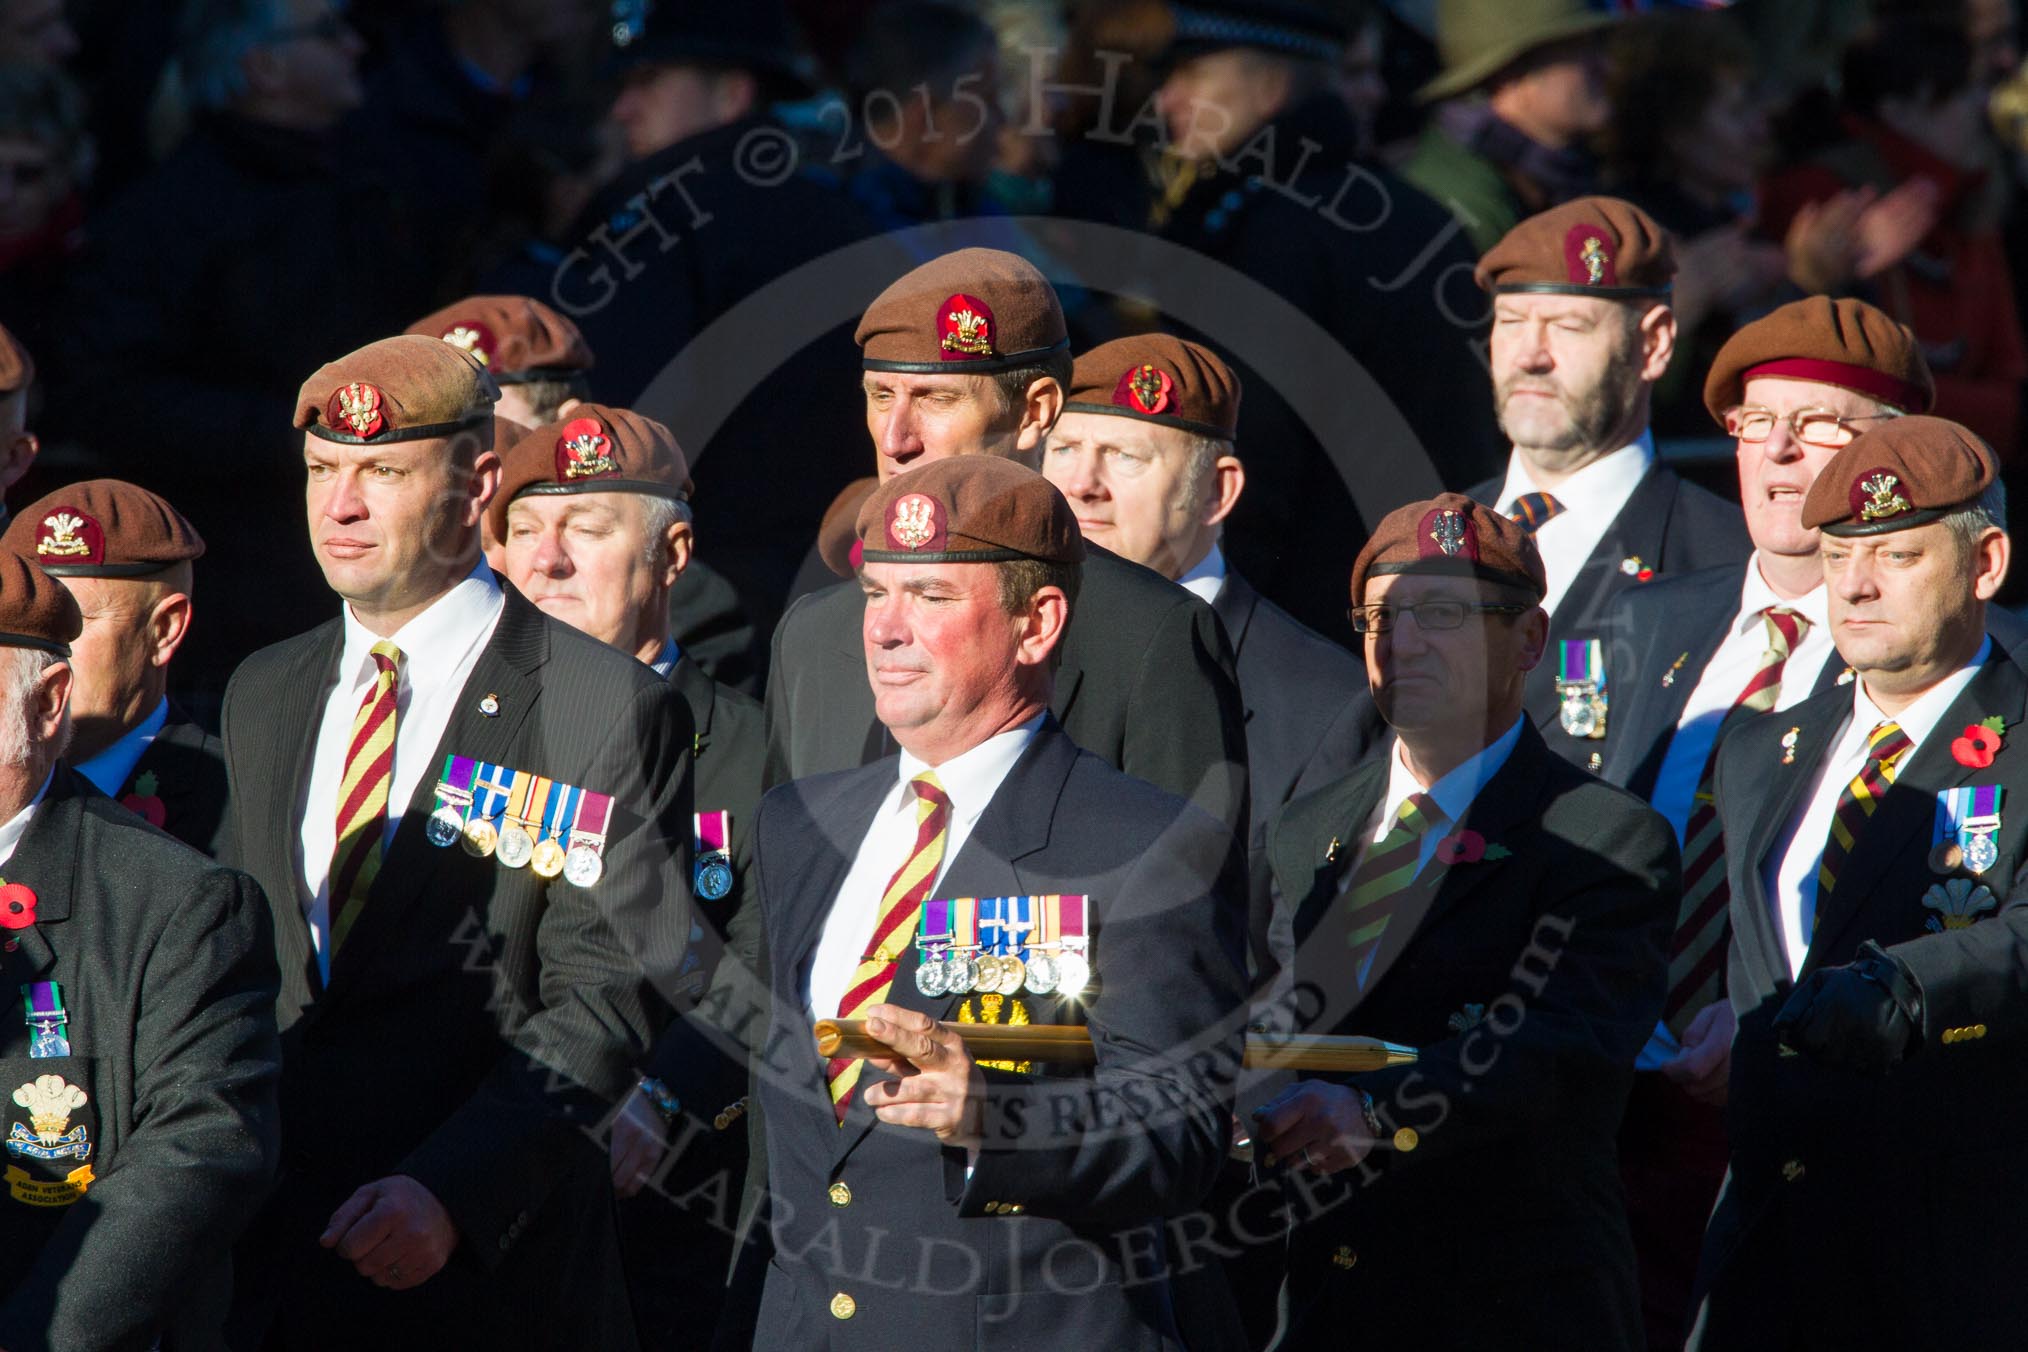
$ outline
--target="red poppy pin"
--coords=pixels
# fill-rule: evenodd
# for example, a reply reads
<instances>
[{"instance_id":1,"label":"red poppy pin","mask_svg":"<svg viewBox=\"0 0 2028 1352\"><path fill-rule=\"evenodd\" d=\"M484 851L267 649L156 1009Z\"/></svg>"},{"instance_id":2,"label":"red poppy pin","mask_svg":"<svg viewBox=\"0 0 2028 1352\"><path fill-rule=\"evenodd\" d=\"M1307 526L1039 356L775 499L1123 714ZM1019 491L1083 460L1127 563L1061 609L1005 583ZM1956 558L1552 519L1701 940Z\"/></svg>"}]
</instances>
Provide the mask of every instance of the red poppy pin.
<instances>
[{"instance_id":1,"label":"red poppy pin","mask_svg":"<svg viewBox=\"0 0 2028 1352\"><path fill-rule=\"evenodd\" d=\"M154 772L148 771L138 776L134 784L134 791L124 796L120 800L122 806L135 813L158 829L163 828L166 821L166 808L158 793L158 782Z\"/></svg>"},{"instance_id":2,"label":"red poppy pin","mask_svg":"<svg viewBox=\"0 0 2028 1352\"><path fill-rule=\"evenodd\" d=\"M1992 764L1996 754L2003 746L2006 723L2002 716L1994 715L1965 728L1964 735L1951 741L1951 752L1957 763L1968 768L1983 769Z\"/></svg>"},{"instance_id":3,"label":"red poppy pin","mask_svg":"<svg viewBox=\"0 0 2028 1352\"><path fill-rule=\"evenodd\" d=\"M1441 838L1437 846L1435 856L1438 862L1446 865L1477 862L1483 859L1496 860L1508 857L1512 853L1505 846L1487 843L1482 834L1468 827Z\"/></svg>"},{"instance_id":4,"label":"red poppy pin","mask_svg":"<svg viewBox=\"0 0 2028 1352\"><path fill-rule=\"evenodd\" d=\"M27 928L35 923L36 895L28 886L18 883L7 883L0 886L0 928L15 930Z\"/></svg>"}]
</instances>

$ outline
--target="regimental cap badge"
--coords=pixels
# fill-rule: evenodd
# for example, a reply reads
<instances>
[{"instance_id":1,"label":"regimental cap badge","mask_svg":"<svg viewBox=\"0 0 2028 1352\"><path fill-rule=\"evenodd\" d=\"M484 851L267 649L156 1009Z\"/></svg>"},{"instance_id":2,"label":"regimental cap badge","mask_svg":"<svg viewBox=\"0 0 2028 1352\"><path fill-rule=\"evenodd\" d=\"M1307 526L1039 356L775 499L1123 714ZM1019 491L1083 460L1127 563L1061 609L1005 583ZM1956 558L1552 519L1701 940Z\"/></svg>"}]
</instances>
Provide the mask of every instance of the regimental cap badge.
<instances>
[{"instance_id":1,"label":"regimental cap badge","mask_svg":"<svg viewBox=\"0 0 2028 1352\"><path fill-rule=\"evenodd\" d=\"M587 417L572 420L563 426L556 448L557 481L567 483L598 476L619 473L621 467L613 457L613 441L599 419Z\"/></svg>"},{"instance_id":2,"label":"regimental cap badge","mask_svg":"<svg viewBox=\"0 0 2028 1352\"><path fill-rule=\"evenodd\" d=\"M497 351L497 343L494 335L487 325L477 320L461 320L455 322L440 335L442 341L471 354L483 365L490 367Z\"/></svg>"},{"instance_id":3,"label":"regimental cap badge","mask_svg":"<svg viewBox=\"0 0 2028 1352\"><path fill-rule=\"evenodd\" d=\"M996 355L997 331L993 311L984 301L964 293L956 293L947 298L939 309L937 321L940 360L957 360Z\"/></svg>"},{"instance_id":4,"label":"regimental cap badge","mask_svg":"<svg viewBox=\"0 0 2028 1352\"><path fill-rule=\"evenodd\" d=\"M1618 283L1613 246L1607 232L1592 223L1579 223L1566 232L1564 249L1568 280L1574 284L1592 287L1616 287Z\"/></svg>"},{"instance_id":5,"label":"regimental cap badge","mask_svg":"<svg viewBox=\"0 0 2028 1352\"><path fill-rule=\"evenodd\" d=\"M362 382L352 382L339 386L330 397L325 410L324 423L335 430L344 431L361 439L370 439L384 430L386 423L383 412L384 396L376 386Z\"/></svg>"},{"instance_id":6,"label":"regimental cap badge","mask_svg":"<svg viewBox=\"0 0 2028 1352\"><path fill-rule=\"evenodd\" d=\"M67 1083L61 1076L48 1074L20 1086L10 1096L16 1105L27 1110L34 1133L44 1147L54 1145L64 1138L71 1113L85 1105L89 1098L83 1089Z\"/></svg>"},{"instance_id":7,"label":"regimental cap badge","mask_svg":"<svg viewBox=\"0 0 2028 1352\"><path fill-rule=\"evenodd\" d=\"M1891 519L1914 510L1913 504L1900 491L1901 483L1897 475L1885 469L1873 469L1860 474L1854 481L1849 498L1854 515L1860 522L1872 522Z\"/></svg>"},{"instance_id":8,"label":"regimental cap badge","mask_svg":"<svg viewBox=\"0 0 2028 1352\"><path fill-rule=\"evenodd\" d=\"M1476 527L1464 513L1454 509L1437 509L1425 515L1418 534L1418 553L1421 558L1443 557L1450 558L1462 557L1475 563L1480 559Z\"/></svg>"},{"instance_id":9,"label":"regimental cap badge","mask_svg":"<svg viewBox=\"0 0 2028 1352\"><path fill-rule=\"evenodd\" d=\"M886 529L888 540L893 546L913 552L928 548L934 551L941 551L947 542L947 526L943 505L936 499L926 494L912 493L899 496L889 507Z\"/></svg>"},{"instance_id":10,"label":"regimental cap badge","mask_svg":"<svg viewBox=\"0 0 2028 1352\"><path fill-rule=\"evenodd\" d=\"M1160 415L1172 410L1174 382L1171 376L1151 363L1141 363L1127 369L1120 378L1113 393L1112 403L1145 415Z\"/></svg>"},{"instance_id":11,"label":"regimental cap badge","mask_svg":"<svg viewBox=\"0 0 2028 1352\"><path fill-rule=\"evenodd\" d=\"M105 550L103 529L97 520L74 507L65 505L57 507L43 517L37 528L35 551L39 561L97 565L104 562Z\"/></svg>"}]
</instances>

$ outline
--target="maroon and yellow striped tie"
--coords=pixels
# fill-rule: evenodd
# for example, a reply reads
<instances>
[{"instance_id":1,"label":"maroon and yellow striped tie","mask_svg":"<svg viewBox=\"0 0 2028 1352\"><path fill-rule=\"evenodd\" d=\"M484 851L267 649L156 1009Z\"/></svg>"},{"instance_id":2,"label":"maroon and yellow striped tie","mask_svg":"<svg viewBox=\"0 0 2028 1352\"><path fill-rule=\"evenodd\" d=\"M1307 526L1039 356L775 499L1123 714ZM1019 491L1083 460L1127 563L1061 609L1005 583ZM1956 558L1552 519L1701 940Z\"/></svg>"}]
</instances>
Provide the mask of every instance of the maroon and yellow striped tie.
<instances>
[{"instance_id":1,"label":"maroon and yellow striped tie","mask_svg":"<svg viewBox=\"0 0 2028 1352\"><path fill-rule=\"evenodd\" d=\"M1899 760L1914 746L1911 740L1894 721L1884 721L1868 735L1868 756L1859 773L1849 782L1839 798L1817 876L1817 900L1812 921L1812 934L1822 913L1824 900L1830 896L1855 846L1859 830L1871 816L1895 780Z\"/></svg>"},{"instance_id":2,"label":"maroon and yellow striped tie","mask_svg":"<svg viewBox=\"0 0 2028 1352\"><path fill-rule=\"evenodd\" d=\"M1441 820L1441 811L1426 793L1411 794L1397 810L1395 823L1389 833L1370 847L1348 883L1344 898L1350 970L1363 987L1363 968L1376 951L1402 892L1415 880L1420 860L1422 837Z\"/></svg>"},{"instance_id":3,"label":"maroon and yellow striped tie","mask_svg":"<svg viewBox=\"0 0 2028 1352\"><path fill-rule=\"evenodd\" d=\"M334 956L352 928L370 892L382 860L384 830L391 785L402 652L392 642L383 641L373 645L374 679L356 714L344 764L338 798L336 843L328 887L329 911L332 916L331 949Z\"/></svg>"},{"instance_id":4,"label":"maroon and yellow striped tie","mask_svg":"<svg viewBox=\"0 0 2028 1352\"><path fill-rule=\"evenodd\" d=\"M1564 505L1551 494L1539 491L1519 494L1508 514L1510 518L1523 526L1524 530L1531 535L1564 510Z\"/></svg>"},{"instance_id":5,"label":"maroon and yellow striped tie","mask_svg":"<svg viewBox=\"0 0 2028 1352\"><path fill-rule=\"evenodd\" d=\"M912 851L885 888L872 934L839 1006L837 1018L863 1018L865 1010L888 999L901 956L915 937L922 905L932 887L945 852L949 820L949 801L933 771L925 771L910 780L916 799L917 836ZM827 1079L835 1118L841 1126L863 1069L863 1059L835 1057L828 1062Z\"/></svg>"},{"instance_id":6,"label":"maroon and yellow striped tie","mask_svg":"<svg viewBox=\"0 0 2028 1352\"><path fill-rule=\"evenodd\" d=\"M1694 804L1683 836L1684 888L1671 948L1664 1021L1679 1040L1696 1014L1723 994L1723 965L1729 934L1729 891L1721 828L1712 791L1718 752L1727 734L1739 723L1774 708L1779 698L1784 666L1812 622L1790 607L1772 606L1762 611L1768 642L1757 669L1722 720L1698 782Z\"/></svg>"}]
</instances>

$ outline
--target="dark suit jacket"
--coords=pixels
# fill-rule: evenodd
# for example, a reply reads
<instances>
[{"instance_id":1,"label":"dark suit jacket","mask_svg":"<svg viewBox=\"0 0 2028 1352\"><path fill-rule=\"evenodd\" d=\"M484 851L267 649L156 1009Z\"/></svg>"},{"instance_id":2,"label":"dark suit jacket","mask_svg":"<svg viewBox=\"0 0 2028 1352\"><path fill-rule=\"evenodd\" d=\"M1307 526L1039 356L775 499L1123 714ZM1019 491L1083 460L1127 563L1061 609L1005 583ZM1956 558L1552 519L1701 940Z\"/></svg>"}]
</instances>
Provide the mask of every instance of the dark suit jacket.
<instances>
[{"instance_id":1,"label":"dark suit jacket","mask_svg":"<svg viewBox=\"0 0 2028 1352\"><path fill-rule=\"evenodd\" d=\"M517 1346L559 1346L576 1326L587 1345L633 1339L613 1254L602 1144L587 1130L623 1091L652 1031L649 987L672 974L642 970L650 955L682 953L687 937L692 725L680 698L651 669L545 616L508 587L505 609L428 764L459 753L614 795L602 881L588 890L427 843L422 828L434 801L435 773L421 778L356 926L321 983L302 908L297 859L302 790L344 637L339 620L249 657L228 688L223 726L235 801L234 858L263 882L274 908L282 971L280 1014L285 1062L281 1096L287 1150L280 1186L242 1250L259 1280L241 1282L240 1328L252 1341L273 1317L284 1336L313 1345L364 1345L383 1336L499 1330ZM382 1292L315 1244L331 1212L362 1184L399 1172L419 1179L447 1208L462 1240L450 1266L412 1293ZM566 1310L549 1297L564 1278L584 1283ZM481 711L482 693L495 697L496 715Z\"/></svg>"},{"instance_id":2,"label":"dark suit jacket","mask_svg":"<svg viewBox=\"0 0 2028 1352\"><path fill-rule=\"evenodd\" d=\"M1854 690L1832 691L1727 736L1714 791L1727 837L1733 932L1727 982L1738 1025L1732 1056L1728 1119L1733 1164L1706 1237L1699 1347L1710 1349L1811 1346L1995 1348L2017 1345L2028 1322L2028 1290L2017 1277L2028 1258L2028 1084L2018 1072L2028 1023L2028 758L2019 727L2028 710L2028 672L1997 651L1920 745L1865 826L1818 923L1802 974L1853 961L1862 941L1873 939L1910 966L1923 990L1920 1046L1912 1058L1881 1079L1827 1068L1805 1057L1779 1055L1771 1024L1794 987L1763 874L1853 711ZM1924 895L1942 879L1928 865L1940 789L2004 785L1998 863L1980 879L2006 907L1965 927L1930 933ZM1949 751L1965 726L1996 714L2006 719L2009 733L1990 768L1966 768ZM1797 728L1795 760L1784 765L1781 738ZM1977 1037L1943 1036L1965 1027L1981 1029Z\"/></svg>"},{"instance_id":3,"label":"dark suit jacket","mask_svg":"<svg viewBox=\"0 0 2028 1352\"><path fill-rule=\"evenodd\" d=\"M1558 641L1603 638L1608 700L1607 734L1627 703L1627 690L1610 661L1615 646L1610 625L1614 604L1625 591L1647 585L1622 568L1626 560L1637 559L1658 579L1744 560L1752 548L1739 506L1688 481L1658 462L1642 478L1550 615L1551 646L1526 682L1526 712L1554 751L1580 766L1597 769L1604 762L1604 740L1573 738L1563 731L1559 720L1560 704L1556 691ZM1495 506L1504 481L1492 478L1470 490L1475 499Z\"/></svg>"},{"instance_id":4,"label":"dark suit jacket","mask_svg":"<svg viewBox=\"0 0 2028 1352\"><path fill-rule=\"evenodd\" d=\"M1082 583L1062 645L1052 710L1074 742L1126 773L1194 802L1235 829L1246 819L1244 713L1228 643L1211 609L1175 583L1097 547L1087 546ZM857 582L847 582L797 600L775 632L767 695L768 785L867 763L889 753L893 744L875 718L861 638L863 599Z\"/></svg>"},{"instance_id":5,"label":"dark suit jacket","mask_svg":"<svg viewBox=\"0 0 2028 1352\"><path fill-rule=\"evenodd\" d=\"M764 799L757 836L755 893L771 958L774 1024L755 1088L765 1110L775 1238L755 1346L774 1348L1037 1348L1176 1349L1183 1345L1168 1308L1160 1218L1191 1210L1212 1183L1224 1158L1243 998L1239 969L1239 863L1228 831L1181 801L1122 775L1078 748L1049 720L1009 774L937 888L939 897L1088 893L1095 979L1083 1003L1023 995L1033 1023L1079 1022L1100 1030L1096 1069L1037 1066L1032 1074L989 1070L983 1144L968 1182L963 1151L942 1148L929 1132L880 1124L856 1094L842 1129L834 1119L804 1004L809 966L823 927L873 813L898 773L893 759L780 787ZM912 945L894 980L894 1001L948 1020L959 1015L959 998L925 998L915 989ZM853 1319L834 1319L829 1303L842 1290L858 1302ZM1079 1278L1050 1273L1077 1251ZM850 1189L847 1205L830 1200L835 1183Z\"/></svg>"},{"instance_id":6,"label":"dark suit jacket","mask_svg":"<svg viewBox=\"0 0 2028 1352\"><path fill-rule=\"evenodd\" d=\"M153 823L149 796L157 800L162 816L158 827L208 856L217 854L229 815L229 787L222 744L171 700L164 725L140 757L128 779L115 798Z\"/></svg>"},{"instance_id":7,"label":"dark suit jacket","mask_svg":"<svg viewBox=\"0 0 2028 1352\"><path fill-rule=\"evenodd\" d=\"M60 982L72 1056L31 1059L28 1028L17 1012L0 1021L0 1099L11 1126L28 1120L11 1093L42 1075L57 1075L89 1095L67 1125L87 1129L91 1155L45 1161L7 1150L8 1191L0 1197L0 1237L11 1260L0 1288L0 1344L14 1352L147 1347L168 1328L181 1348L217 1348L229 1289L227 1254L272 1180L279 1152L276 1089L280 1060L273 1010L277 979L268 909L252 879L213 863L146 825L61 767L2 873L35 893L34 924L6 933L0 981L15 1012L31 981ZM63 1179L83 1163L95 1175L83 1197L66 1206L30 1206L17 1190Z\"/></svg>"},{"instance_id":8,"label":"dark suit jacket","mask_svg":"<svg viewBox=\"0 0 2028 1352\"><path fill-rule=\"evenodd\" d=\"M1340 894L1389 771L1378 756L1338 783L1290 804L1270 832L1269 851L1279 896L1295 907L1297 989L1317 1031L1373 1035L1420 1048L1415 1066L1353 1077L1375 1097L1384 1124L1421 1133L1412 1153L1375 1152L1366 1165L1304 1191L1289 1257L1296 1348L1342 1348L1348 1327L1381 1344L1453 1349L1639 1349L1642 1341L1633 1254L1624 1216L1614 1146L1636 1054L1651 1032L1663 998L1666 943L1681 891L1676 844L1665 822L1634 798L1558 760L1527 725L1507 762L1480 791L1461 825L1484 838L1486 858L1425 868L1385 933L1363 998L1343 969L1346 935Z\"/></svg>"}]
</instances>

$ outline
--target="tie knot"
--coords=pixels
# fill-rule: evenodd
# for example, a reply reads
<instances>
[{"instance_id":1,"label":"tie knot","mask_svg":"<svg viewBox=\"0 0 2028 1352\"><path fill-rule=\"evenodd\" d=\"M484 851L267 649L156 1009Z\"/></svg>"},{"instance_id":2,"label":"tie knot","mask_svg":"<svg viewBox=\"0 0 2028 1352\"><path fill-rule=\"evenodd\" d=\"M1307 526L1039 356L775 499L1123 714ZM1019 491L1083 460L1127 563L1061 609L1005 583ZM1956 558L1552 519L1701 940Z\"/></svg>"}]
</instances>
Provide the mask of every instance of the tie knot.
<instances>
[{"instance_id":1,"label":"tie knot","mask_svg":"<svg viewBox=\"0 0 2028 1352\"><path fill-rule=\"evenodd\" d=\"M1792 607L1777 605L1766 607L1762 613L1769 632L1770 647L1780 647L1784 651L1792 650L1811 626L1811 620Z\"/></svg>"},{"instance_id":2,"label":"tie knot","mask_svg":"<svg viewBox=\"0 0 2028 1352\"><path fill-rule=\"evenodd\" d=\"M910 782L918 799L939 808L948 808L948 797L934 771L925 771L913 777Z\"/></svg>"},{"instance_id":3,"label":"tie knot","mask_svg":"<svg viewBox=\"0 0 2028 1352\"><path fill-rule=\"evenodd\" d=\"M1890 766L1912 746L1912 741L1896 722L1890 720L1880 723L1868 736L1868 759Z\"/></svg>"},{"instance_id":4,"label":"tie knot","mask_svg":"<svg viewBox=\"0 0 2028 1352\"><path fill-rule=\"evenodd\" d=\"M1397 811L1396 820L1398 825L1419 836L1431 829L1438 823L1442 815L1441 810L1427 793L1417 792L1405 799Z\"/></svg>"},{"instance_id":5,"label":"tie knot","mask_svg":"<svg viewBox=\"0 0 2028 1352\"><path fill-rule=\"evenodd\" d=\"M1532 534L1548 521L1565 510L1563 504L1551 494L1539 491L1521 494L1516 499L1508 514L1510 518L1520 524L1527 533Z\"/></svg>"},{"instance_id":6,"label":"tie knot","mask_svg":"<svg viewBox=\"0 0 2028 1352\"><path fill-rule=\"evenodd\" d=\"M405 659L404 655L400 648L390 641L383 640L372 645L370 653L378 671L385 674L397 674Z\"/></svg>"}]
</instances>

